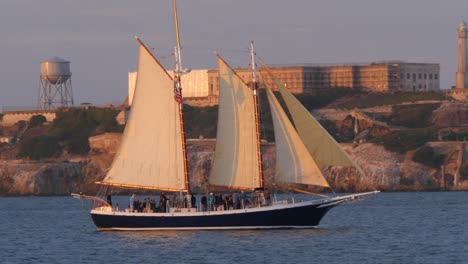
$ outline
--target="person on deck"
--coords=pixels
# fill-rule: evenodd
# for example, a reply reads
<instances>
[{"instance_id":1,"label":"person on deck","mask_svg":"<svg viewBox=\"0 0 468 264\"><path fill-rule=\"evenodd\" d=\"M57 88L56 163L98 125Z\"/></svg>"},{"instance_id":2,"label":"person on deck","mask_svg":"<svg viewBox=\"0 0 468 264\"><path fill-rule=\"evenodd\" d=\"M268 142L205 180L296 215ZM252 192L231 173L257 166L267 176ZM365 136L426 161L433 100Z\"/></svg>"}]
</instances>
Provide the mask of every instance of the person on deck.
<instances>
[{"instance_id":1,"label":"person on deck","mask_svg":"<svg viewBox=\"0 0 468 264\"><path fill-rule=\"evenodd\" d=\"M107 192L107 202L111 207L112 205L112 203L111 192L109 192L111 191Z\"/></svg>"},{"instance_id":2,"label":"person on deck","mask_svg":"<svg viewBox=\"0 0 468 264\"><path fill-rule=\"evenodd\" d=\"M214 211L215 206L216 202L216 197L212 194L214 193L210 193L210 195L208 199L209 206L209 210L212 211Z\"/></svg>"},{"instance_id":3,"label":"person on deck","mask_svg":"<svg viewBox=\"0 0 468 264\"><path fill-rule=\"evenodd\" d=\"M136 195L134 194L133 193L129 201L130 203L130 211L133 212L134 208L135 198L136 200Z\"/></svg>"},{"instance_id":4,"label":"person on deck","mask_svg":"<svg viewBox=\"0 0 468 264\"><path fill-rule=\"evenodd\" d=\"M196 208L196 197L193 195L191 195L191 208Z\"/></svg>"},{"instance_id":5,"label":"person on deck","mask_svg":"<svg viewBox=\"0 0 468 264\"><path fill-rule=\"evenodd\" d=\"M201 211L207 211L207 199L206 195L203 195L201 198Z\"/></svg>"},{"instance_id":6,"label":"person on deck","mask_svg":"<svg viewBox=\"0 0 468 264\"><path fill-rule=\"evenodd\" d=\"M246 200L247 196L244 192L245 191L241 191L240 198L240 203L241 209L244 209L246 204Z\"/></svg>"},{"instance_id":7,"label":"person on deck","mask_svg":"<svg viewBox=\"0 0 468 264\"><path fill-rule=\"evenodd\" d=\"M159 202L160 212L166 212L167 206L166 207L168 199L163 191L160 196Z\"/></svg>"},{"instance_id":8,"label":"person on deck","mask_svg":"<svg viewBox=\"0 0 468 264\"><path fill-rule=\"evenodd\" d=\"M234 191L232 195L233 209L239 209L239 193L235 191Z\"/></svg>"},{"instance_id":9,"label":"person on deck","mask_svg":"<svg viewBox=\"0 0 468 264\"><path fill-rule=\"evenodd\" d=\"M134 208L137 212L142 212L142 209L140 201L137 197L136 199L135 197Z\"/></svg>"},{"instance_id":10,"label":"person on deck","mask_svg":"<svg viewBox=\"0 0 468 264\"><path fill-rule=\"evenodd\" d=\"M151 198L150 203L150 208L151 212L156 212L156 208L155 199L153 198Z\"/></svg>"}]
</instances>

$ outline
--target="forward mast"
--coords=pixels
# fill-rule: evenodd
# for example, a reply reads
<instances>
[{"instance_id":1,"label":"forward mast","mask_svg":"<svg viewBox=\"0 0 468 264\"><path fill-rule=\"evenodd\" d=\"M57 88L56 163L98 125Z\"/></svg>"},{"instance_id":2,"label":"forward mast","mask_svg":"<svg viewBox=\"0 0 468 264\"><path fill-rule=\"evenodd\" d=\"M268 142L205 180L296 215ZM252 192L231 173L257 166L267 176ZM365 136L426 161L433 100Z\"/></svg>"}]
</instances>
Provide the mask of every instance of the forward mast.
<instances>
[{"instance_id":1,"label":"forward mast","mask_svg":"<svg viewBox=\"0 0 468 264\"><path fill-rule=\"evenodd\" d=\"M174 84L175 99L178 103L179 111L180 122L181 134L182 145L183 151L184 172L185 178L185 188L187 192L187 195L191 195L189 176L188 171L188 167L186 145L185 128L183 108L182 86L181 79L181 75L188 73L188 71L182 69L181 54L181 50L179 30L178 24L177 5L177 1L173 0L174 18L175 27L176 35L176 40L175 55Z\"/></svg>"},{"instance_id":2,"label":"forward mast","mask_svg":"<svg viewBox=\"0 0 468 264\"><path fill-rule=\"evenodd\" d=\"M255 54L254 45L253 41L251 41L251 46L250 53L251 59L252 77L251 88L253 92L254 105L255 117L255 121L257 141L257 147L258 153L257 157L258 161L259 181L259 188L264 190L264 181L263 168L261 148L260 133L259 113L258 94L258 86L256 68Z\"/></svg>"}]
</instances>

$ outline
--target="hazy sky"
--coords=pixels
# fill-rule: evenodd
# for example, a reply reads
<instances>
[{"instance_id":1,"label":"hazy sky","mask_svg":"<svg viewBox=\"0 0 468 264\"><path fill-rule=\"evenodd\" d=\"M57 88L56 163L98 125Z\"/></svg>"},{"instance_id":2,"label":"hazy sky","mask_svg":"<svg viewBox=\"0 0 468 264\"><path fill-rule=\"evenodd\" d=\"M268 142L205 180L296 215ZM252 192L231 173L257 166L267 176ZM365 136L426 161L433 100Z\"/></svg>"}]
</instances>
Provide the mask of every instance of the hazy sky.
<instances>
[{"instance_id":1,"label":"hazy sky","mask_svg":"<svg viewBox=\"0 0 468 264\"><path fill-rule=\"evenodd\" d=\"M184 66L190 68L214 68L216 61L213 52L217 51L235 66L247 66L249 41L255 40L257 53L269 64L304 63L336 63L367 62L381 60L404 60L410 62L422 62L441 63L441 88L448 88L453 85L456 70L457 26L463 20L468 20L468 0L460 0L257 0L179 0L178 4ZM132 36L139 35L166 67L172 67L171 53L175 42L174 28L172 16L172 0L0 0L0 106L35 106L38 98L40 62L56 55L71 61L72 81L75 103L88 102L99 104L122 102L127 94L127 72L135 69L138 45Z\"/></svg>"}]
</instances>

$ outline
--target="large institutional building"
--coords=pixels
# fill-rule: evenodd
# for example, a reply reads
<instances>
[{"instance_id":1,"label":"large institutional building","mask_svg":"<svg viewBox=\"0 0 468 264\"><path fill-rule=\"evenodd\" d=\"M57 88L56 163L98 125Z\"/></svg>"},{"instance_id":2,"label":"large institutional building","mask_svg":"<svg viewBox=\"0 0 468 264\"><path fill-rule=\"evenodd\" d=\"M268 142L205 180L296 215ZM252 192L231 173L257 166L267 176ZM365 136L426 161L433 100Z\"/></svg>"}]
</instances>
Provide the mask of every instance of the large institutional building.
<instances>
[{"instance_id":1,"label":"large institutional building","mask_svg":"<svg viewBox=\"0 0 468 264\"><path fill-rule=\"evenodd\" d=\"M277 66L270 67L272 74L288 87L294 94L313 94L317 92L333 88L348 88L382 92L411 91L425 91L440 90L440 64L420 63L410 63L398 61L368 63L366 64L332 65L299 65ZM182 82L184 101L189 104L202 106L218 104L219 89L218 70L195 70L186 75L182 76ZM266 84L275 90L272 79L260 68L259 73L260 88ZM247 83L251 82L252 74L250 69L239 68L234 70ZM129 82L129 99L133 93L130 88Z\"/></svg>"}]
</instances>

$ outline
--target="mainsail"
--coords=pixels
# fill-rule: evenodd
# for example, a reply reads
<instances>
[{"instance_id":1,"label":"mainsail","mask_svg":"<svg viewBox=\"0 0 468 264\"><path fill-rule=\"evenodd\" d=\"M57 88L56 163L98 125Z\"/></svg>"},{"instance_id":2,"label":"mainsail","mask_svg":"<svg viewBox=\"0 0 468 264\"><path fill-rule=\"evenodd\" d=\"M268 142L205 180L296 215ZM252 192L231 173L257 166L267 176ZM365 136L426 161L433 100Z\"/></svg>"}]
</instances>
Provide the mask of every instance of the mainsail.
<instances>
[{"instance_id":1,"label":"mainsail","mask_svg":"<svg viewBox=\"0 0 468 264\"><path fill-rule=\"evenodd\" d=\"M297 132L307 149L314 159L318 166L337 166L354 167L363 175L365 174L360 167L356 164L334 139L310 113L278 79L274 77L269 68L262 62L262 64L278 88L294 123Z\"/></svg>"},{"instance_id":2,"label":"mainsail","mask_svg":"<svg viewBox=\"0 0 468 264\"><path fill-rule=\"evenodd\" d=\"M276 166L275 181L277 182L313 185L325 187L329 187L328 183L301 140L299 136L271 90L267 86L267 95L271 110L275 134L276 150Z\"/></svg>"},{"instance_id":3,"label":"mainsail","mask_svg":"<svg viewBox=\"0 0 468 264\"><path fill-rule=\"evenodd\" d=\"M217 131L217 137L214 162L209 179L210 185L221 186L239 189L252 189L260 187L259 171L258 148L256 131L254 101L252 91L235 73L220 56L218 56L219 74L219 111Z\"/></svg>"},{"instance_id":4,"label":"mainsail","mask_svg":"<svg viewBox=\"0 0 468 264\"><path fill-rule=\"evenodd\" d=\"M179 105L174 98L174 82L167 72L145 46L140 42L136 85L132 107L119 150L110 169L105 178L100 184L132 188L155 189L176 191L185 189L185 178L183 150L183 141L181 135Z\"/></svg>"}]
</instances>

